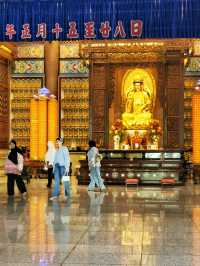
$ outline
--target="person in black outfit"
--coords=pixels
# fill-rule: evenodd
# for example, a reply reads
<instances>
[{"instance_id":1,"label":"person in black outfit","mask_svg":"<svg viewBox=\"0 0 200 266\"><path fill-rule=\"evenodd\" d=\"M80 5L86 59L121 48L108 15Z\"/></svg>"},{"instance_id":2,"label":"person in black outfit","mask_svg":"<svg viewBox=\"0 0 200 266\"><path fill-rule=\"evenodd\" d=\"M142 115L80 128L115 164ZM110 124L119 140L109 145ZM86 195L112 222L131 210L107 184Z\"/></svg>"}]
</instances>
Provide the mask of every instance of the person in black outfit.
<instances>
[{"instance_id":1,"label":"person in black outfit","mask_svg":"<svg viewBox=\"0 0 200 266\"><path fill-rule=\"evenodd\" d=\"M45 155L45 165L48 170L48 182L47 187L50 188L51 188L53 176L53 166L56 150L53 142L52 141L48 141L47 145L48 149Z\"/></svg>"},{"instance_id":2,"label":"person in black outfit","mask_svg":"<svg viewBox=\"0 0 200 266\"><path fill-rule=\"evenodd\" d=\"M23 194L21 195L25 196L27 191L23 179L22 181L21 173L23 169L23 160L22 151L18 148L15 140L11 140L10 143L10 151L8 155L8 157L5 164L5 171L7 175L8 179L7 180L7 192L9 196L13 196L14 194L14 186L15 180L19 191Z\"/></svg>"}]
</instances>

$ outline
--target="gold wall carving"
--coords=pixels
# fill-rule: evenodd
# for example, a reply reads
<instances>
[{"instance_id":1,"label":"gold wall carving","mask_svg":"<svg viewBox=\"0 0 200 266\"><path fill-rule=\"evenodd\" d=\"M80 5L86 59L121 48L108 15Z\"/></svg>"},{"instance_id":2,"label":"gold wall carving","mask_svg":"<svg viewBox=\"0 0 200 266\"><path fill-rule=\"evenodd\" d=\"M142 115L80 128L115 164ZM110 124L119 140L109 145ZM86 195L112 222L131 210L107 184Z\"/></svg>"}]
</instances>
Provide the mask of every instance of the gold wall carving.
<instances>
[{"instance_id":1,"label":"gold wall carving","mask_svg":"<svg viewBox=\"0 0 200 266\"><path fill-rule=\"evenodd\" d=\"M36 44L32 45L21 45L17 46L17 57L20 58L44 58L44 45L39 45Z\"/></svg>"},{"instance_id":2,"label":"gold wall carving","mask_svg":"<svg viewBox=\"0 0 200 266\"><path fill-rule=\"evenodd\" d=\"M19 146L24 146L29 147L30 145L30 103L33 96L38 94L38 91L41 87L42 83L42 79L38 78L12 78L11 83L11 118L12 118L11 123L11 134L13 138L15 138Z\"/></svg>"},{"instance_id":3,"label":"gold wall carving","mask_svg":"<svg viewBox=\"0 0 200 266\"><path fill-rule=\"evenodd\" d=\"M67 58L80 58L79 49L79 43L68 43L64 44L60 44L60 58L64 59Z\"/></svg>"},{"instance_id":4,"label":"gold wall carving","mask_svg":"<svg viewBox=\"0 0 200 266\"><path fill-rule=\"evenodd\" d=\"M193 44L193 54L196 56L200 56L200 39L196 40L195 40Z\"/></svg>"}]
</instances>

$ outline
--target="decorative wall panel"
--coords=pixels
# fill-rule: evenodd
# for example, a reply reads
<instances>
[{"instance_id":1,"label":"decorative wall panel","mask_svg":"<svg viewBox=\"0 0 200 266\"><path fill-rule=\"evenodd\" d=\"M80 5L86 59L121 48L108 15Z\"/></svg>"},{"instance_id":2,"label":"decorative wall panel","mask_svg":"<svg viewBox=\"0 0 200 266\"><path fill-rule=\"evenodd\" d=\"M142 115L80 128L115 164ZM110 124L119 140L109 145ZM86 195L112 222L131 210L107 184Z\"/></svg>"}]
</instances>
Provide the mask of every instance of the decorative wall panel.
<instances>
[{"instance_id":1,"label":"decorative wall panel","mask_svg":"<svg viewBox=\"0 0 200 266\"><path fill-rule=\"evenodd\" d=\"M87 74L89 73L89 69L88 67L83 60L78 60L74 59L76 60L61 60L60 63L60 74Z\"/></svg>"},{"instance_id":2,"label":"decorative wall panel","mask_svg":"<svg viewBox=\"0 0 200 266\"><path fill-rule=\"evenodd\" d=\"M17 47L17 57L20 58L44 58L44 45L21 45Z\"/></svg>"},{"instance_id":3,"label":"decorative wall panel","mask_svg":"<svg viewBox=\"0 0 200 266\"><path fill-rule=\"evenodd\" d=\"M183 115L184 109L183 110L184 100L184 90L183 65L183 61L181 57L181 53L177 52L177 54L174 53L169 55L167 58L168 60L166 66L166 75L167 79L166 86L166 101L165 106L166 104L165 121L166 129L165 134L167 138L164 137L165 145L163 145L167 148L172 148L183 147L184 143L184 137L183 133L184 123Z\"/></svg>"},{"instance_id":4,"label":"decorative wall panel","mask_svg":"<svg viewBox=\"0 0 200 266\"><path fill-rule=\"evenodd\" d=\"M38 78L13 78L11 81L11 100L11 134L13 138L15 138L18 143L19 146L24 146L29 147L30 143L30 102L33 97L33 95L37 94L42 85L42 79Z\"/></svg>"},{"instance_id":5,"label":"decorative wall panel","mask_svg":"<svg viewBox=\"0 0 200 266\"><path fill-rule=\"evenodd\" d=\"M179 128L179 118L177 117L173 117L172 116L168 117L167 125L168 129L168 130L173 131L173 130L176 131L177 129L178 126Z\"/></svg>"},{"instance_id":6,"label":"decorative wall panel","mask_svg":"<svg viewBox=\"0 0 200 266\"><path fill-rule=\"evenodd\" d=\"M97 141L98 145L105 147L106 145L106 129L105 127L107 118L106 115L107 110L106 103L106 96L105 92L106 88L106 65L103 66L99 65L93 65L92 74L92 78L90 87L91 91L92 104L91 109L92 117L91 115L92 123L92 138Z\"/></svg>"},{"instance_id":7,"label":"decorative wall panel","mask_svg":"<svg viewBox=\"0 0 200 266\"><path fill-rule=\"evenodd\" d=\"M180 136L178 131L177 133L177 129L176 131L168 131L168 148L179 148L180 146Z\"/></svg>"},{"instance_id":8,"label":"decorative wall panel","mask_svg":"<svg viewBox=\"0 0 200 266\"><path fill-rule=\"evenodd\" d=\"M60 58L78 58L80 57L79 52L79 44L77 43L73 44L75 43L70 43L66 44L60 44Z\"/></svg>"},{"instance_id":9,"label":"decorative wall panel","mask_svg":"<svg viewBox=\"0 0 200 266\"><path fill-rule=\"evenodd\" d=\"M177 116L175 115L179 114L180 105L179 102L177 102L178 97L180 97L180 93L178 89L168 89L167 94L168 110L167 110L168 112L168 116Z\"/></svg>"},{"instance_id":10,"label":"decorative wall panel","mask_svg":"<svg viewBox=\"0 0 200 266\"><path fill-rule=\"evenodd\" d=\"M62 132L61 134L65 139L65 144L69 147L75 148L73 146L82 148L87 149L88 145L89 118L89 83L87 78L62 78L60 83L61 87L61 115L62 113L61 122L61 128Z\"/></svg>"},{"instance_id":11,"label":"decorative wall panel","mask_svg":"<svg viewBox=\"0 0 200 266\"><path fill-rule=\"evenodd\" d=\"M104 105L105 91L103 90L94 90L93 95L93 108L94 106L93 113L93 131L104 131Z\"/></svg>"},{"instance_id":12,"label":"decorative wall panel","mask_svg":"<svg viewBox=\"0 0 200 266\"><path fill-rule=\"evenodd\" d=\"M44 61L42 60L18 60L14 62L14 66L13 73L16 74L43 74L44 72Z\"/></svg>"}]
</instances>

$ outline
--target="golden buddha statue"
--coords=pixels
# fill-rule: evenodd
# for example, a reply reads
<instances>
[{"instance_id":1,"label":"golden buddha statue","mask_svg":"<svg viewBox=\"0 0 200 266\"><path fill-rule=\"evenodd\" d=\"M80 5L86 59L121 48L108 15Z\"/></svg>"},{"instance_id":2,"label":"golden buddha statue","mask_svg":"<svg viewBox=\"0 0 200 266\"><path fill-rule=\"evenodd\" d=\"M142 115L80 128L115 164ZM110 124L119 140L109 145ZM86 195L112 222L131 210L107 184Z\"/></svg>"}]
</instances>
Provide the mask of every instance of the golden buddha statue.
<instances>
[{"instance_id":1,"label":"golden buddha statue","mask_svg":"<svg viewBox=\"0 0 200 266\"><path fill-rule=\"evenodd\" d=\"M143 80L134 80L133 82L133 86L128 89L126 95L125 107L125 111L122 115L122 120L125 127L129 129L136 127L146 128L149 125L152 118L152 108L153 104L152 101L151 96L148 91L144 89L144 85Z\"/></svg>"}]
</instances>

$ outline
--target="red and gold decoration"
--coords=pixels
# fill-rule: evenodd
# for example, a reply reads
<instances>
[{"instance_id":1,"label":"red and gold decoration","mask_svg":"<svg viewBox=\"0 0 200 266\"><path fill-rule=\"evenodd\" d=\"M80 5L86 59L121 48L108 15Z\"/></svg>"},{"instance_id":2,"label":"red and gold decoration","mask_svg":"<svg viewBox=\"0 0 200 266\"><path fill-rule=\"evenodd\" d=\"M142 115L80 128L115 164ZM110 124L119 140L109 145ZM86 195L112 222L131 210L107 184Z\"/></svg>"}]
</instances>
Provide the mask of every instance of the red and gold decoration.
<instances>
[{"instance_id":1,"label":"red and gold decoration","mask_svg":"<svg viewBox=\"0 0 200 266\"><path fill-rule=\"evenodd\" d=\"M118 149L122 148L123 149L158 149L158 145L159 139L162 134L162 130L161 129L159 120L154 119L150 121L149 128L147 129L140 128L126 129L123 123L120 119L117 119L115 123L111 126L110 134L113 138L114 149Z\"/></svg>"}]
</instances>

